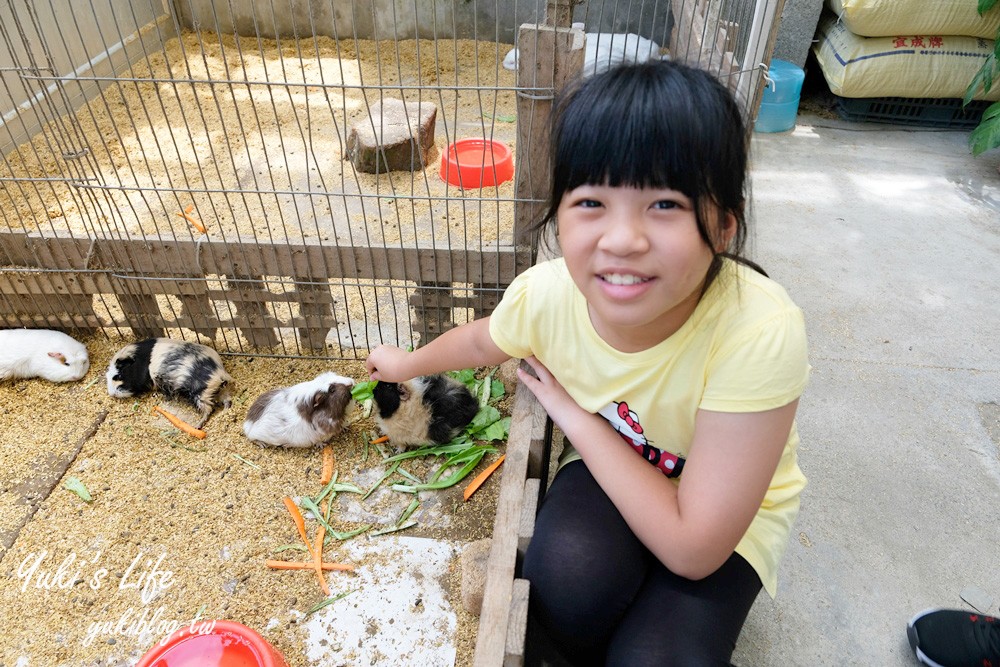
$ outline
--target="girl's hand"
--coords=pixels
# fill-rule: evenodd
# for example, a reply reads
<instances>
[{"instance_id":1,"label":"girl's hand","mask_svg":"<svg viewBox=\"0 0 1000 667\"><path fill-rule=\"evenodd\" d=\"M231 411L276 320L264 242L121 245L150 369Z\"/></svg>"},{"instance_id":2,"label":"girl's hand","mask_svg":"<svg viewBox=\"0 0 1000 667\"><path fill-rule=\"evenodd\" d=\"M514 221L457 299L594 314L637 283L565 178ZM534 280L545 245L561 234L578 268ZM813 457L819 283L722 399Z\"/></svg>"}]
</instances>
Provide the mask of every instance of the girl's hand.
<instances>
[{"instance_id":1,"label":"girl's hand","mask_svg":"<svg viewBox=\"0 0 1000 667\"><path fill-rule=\"evenodd\" d=\"M582 415L591 415L582 409L547 369L544 365L533 356L524 359L534 371L537 377L532 376L520 367L516 370L518 377L534 395L545 409L551 418L565 433L568 426L572 424Z\"/></svg>"},{"instance_id":2,"label":"girl's hand","mask_svg":"<svg viewBox=\"0 0 1000 667\"><path fill-rule=\"evenodd\" d=\"M410 353L398 347L387 345L380 345L371 351L366 360L366 369L369 374L370 379L389 382L401 382L411 379L412 375L408 374L405 369L405 362Z\"/></svg>"}]
</instances>

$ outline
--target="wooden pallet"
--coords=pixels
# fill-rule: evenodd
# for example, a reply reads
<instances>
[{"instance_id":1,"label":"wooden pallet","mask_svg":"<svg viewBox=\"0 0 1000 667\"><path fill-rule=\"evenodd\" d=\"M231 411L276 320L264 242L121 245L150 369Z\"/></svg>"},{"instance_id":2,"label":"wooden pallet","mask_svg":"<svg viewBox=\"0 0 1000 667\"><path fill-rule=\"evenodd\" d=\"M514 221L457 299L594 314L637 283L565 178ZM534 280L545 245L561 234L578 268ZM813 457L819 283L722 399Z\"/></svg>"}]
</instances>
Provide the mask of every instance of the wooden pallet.
<instances>
[{"instance_id":1,"label":"wooden pallet","mask_svg":"<svg viewBox=\"0 0 1000 667\"><path fill-rule=\"evenodd\" d=\"M497 506L474 658L475 667L516 667L524 664L528 615L529 583L518 576L525 549L533 533L537 508L547 477L552 425L546 413L530 391L519 383L516 392ZM522 368L530 368L522 362Z\"/></svg>"},{"instance_id":2,"label":"wooden pallet","mask_svg":"<svg viewBox=\"0 0 1000 667\"><path fill-rule=\"evenodd\" d=\"M323 349L327 331L338 326L331 287L338 282L377 281L403 281L417 285L411 304L417 313L414 330L425 342L450 327L452 308L470 308L478 318L491 312L506 285L530 263L530 252L510 245L479 251L461 248L373 247L324 246L313 242L270 244L251 239L189 240L148 236L142 239L100 239L0 231L0 326L24 326L95 331L105 327L130 328L137 337L162 336L167 328L186 328L213 339L223 325L238 330L253 348L275 347L281 329L294 329L303 348ZM98 294L113 298L123 312L117 321L102 320L93 306ZM297 314L280 321L272 313L274 304L294 304ZM231 304L231 321L219 322L214 303ZM462 297L445 288L455 283L472 285L473 296ZM172 295L182 304L177 312L164 308L158 297ZM282 289L268 288L276 277Z\"/></svg>"}]
</instances>

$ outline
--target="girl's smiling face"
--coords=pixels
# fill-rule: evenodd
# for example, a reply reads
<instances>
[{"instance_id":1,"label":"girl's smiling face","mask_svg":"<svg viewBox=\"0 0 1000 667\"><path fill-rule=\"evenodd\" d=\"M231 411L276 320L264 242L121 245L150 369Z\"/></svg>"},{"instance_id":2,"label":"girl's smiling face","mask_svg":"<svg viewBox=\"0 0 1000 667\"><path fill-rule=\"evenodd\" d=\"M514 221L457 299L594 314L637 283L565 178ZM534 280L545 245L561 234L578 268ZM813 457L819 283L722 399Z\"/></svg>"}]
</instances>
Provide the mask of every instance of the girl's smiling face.
<instances>
[{"instance_id":1,"label":"girl's smiling face","mask_svg":"<svg viewBox=\"0 0 1000 667\"><path fill-rule=\"evenodd\" d=\"M637 352L658 344L678 330L690 316L697 305L714 253L699 233L694 203L682 193L668 189L583 185L565 192L558 207L557 217L560 247L572 278L587 300L591 322L602 339L614 348L624 352ZM721 251L735 230L735 221L727 215L723 230L715 230Z\"/></svg>"}]
</instances>

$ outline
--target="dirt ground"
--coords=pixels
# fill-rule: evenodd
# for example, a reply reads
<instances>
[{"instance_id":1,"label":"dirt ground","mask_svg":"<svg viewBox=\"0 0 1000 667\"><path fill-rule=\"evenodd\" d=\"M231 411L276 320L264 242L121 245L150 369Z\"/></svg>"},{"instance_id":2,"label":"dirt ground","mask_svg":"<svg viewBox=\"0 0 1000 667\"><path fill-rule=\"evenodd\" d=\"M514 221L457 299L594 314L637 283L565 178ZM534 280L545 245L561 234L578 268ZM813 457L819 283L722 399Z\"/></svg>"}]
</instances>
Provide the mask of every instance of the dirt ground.
<instances>
[{"instance_id":1,"label":"dirt ground","mask_svg":"<svg viewBox=\"0 0 1000 667\"><path fill-rule=\"evenodd\" d=\"M240 427L251 402L266 389L301 382L329 369L359 380L366 379L362 363L226 356L224 363L236 382L234 405L211 416L204 441L183 436L150 410L160 404L182 417L194 420L194 411L153 394L137 399L114 399L107 394L104 375L110 357L126 340L87 339L92 368L80 382L55 385L38 379L0 382L0 597L5 620L0 647L0 665L131 665L174 621L184 625L194 618L236 620L261 632L293 665L334 664L316 661L315 628L310 636L305 624L323 618L332 645L358 644L390 629L370 622L364 637L346 636L336 623L365 602L366 589L395 582L379 580L381 571L391 579L399 564L381 560L394 540L417 538L445 546L446 570L437 582L409 579L404 592L411 612L422 608L426 586L439 585L454 616L453 631L437 641L454 644L455 665L471 663L478 619L461 609L458 560L463 544L491 535L501 468L468 502L461 501L462 483L447 490L420 493L415 526L399 533L376 536L365 534L326 546L325 561L351 561L357 570L327 574L332 596L349 595L310 615L306 612L325 599L313 572L269 570L264 559L303 560L305 554L287 546L302 544L281 499L316 495L320 490L321 450L261 448L244 437ZM357 494L340 493L333 505L332 524L342 532L373 522L372 531L393 525L414 496L389 490L391 483L407 481L397 473L363 502ZM370 418L356 421L333 442L338 480L367 489L383 475L382 454L366 444L376 429ZM70 476L81 480L93 498L89 503L65 487ZM433 460L403 464L407 471L422 479L434 466ZM477 472L502 453L501 442L496 453L486 455ZM307 517L306 530L312 538L316 524Z\"/></svg>"}]
</instances>

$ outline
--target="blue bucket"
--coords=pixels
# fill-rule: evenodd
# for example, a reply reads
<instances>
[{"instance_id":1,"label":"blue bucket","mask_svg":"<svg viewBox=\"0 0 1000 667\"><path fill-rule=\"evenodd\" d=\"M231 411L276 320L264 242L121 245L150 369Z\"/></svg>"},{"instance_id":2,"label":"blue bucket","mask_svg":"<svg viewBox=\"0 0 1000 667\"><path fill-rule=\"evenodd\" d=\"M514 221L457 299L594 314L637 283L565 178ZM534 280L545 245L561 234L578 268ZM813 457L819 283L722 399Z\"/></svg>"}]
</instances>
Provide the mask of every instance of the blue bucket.
<instances>
[{"instance_id":1,"label":"blue bucket","mask_svg":"<svg viewBox=\"0 0 1000 667\"><path fill-rule=\"evenodd\" d=\"M789 62L778 59L772 59L768 74L773 83L768 83L765 88L757 120L754 127L755 131L764 133L783 132L794 128L799 104L801 91L805 75L803 69Z\"/></svg>"}]
</instances>

